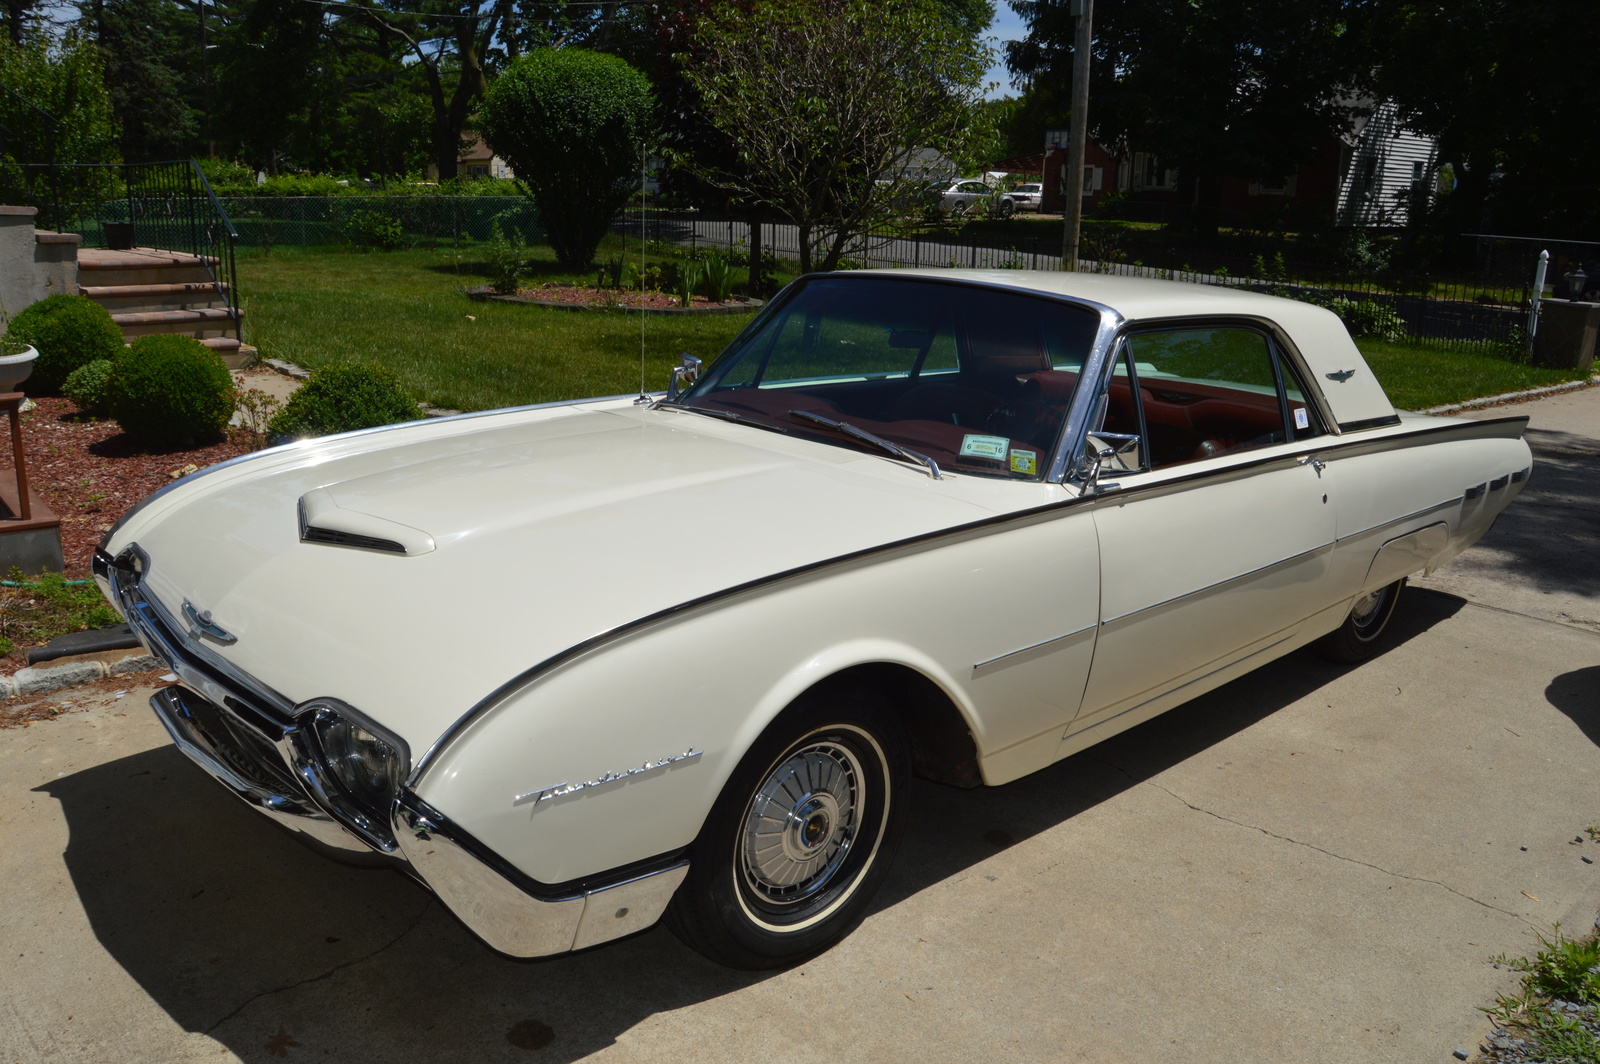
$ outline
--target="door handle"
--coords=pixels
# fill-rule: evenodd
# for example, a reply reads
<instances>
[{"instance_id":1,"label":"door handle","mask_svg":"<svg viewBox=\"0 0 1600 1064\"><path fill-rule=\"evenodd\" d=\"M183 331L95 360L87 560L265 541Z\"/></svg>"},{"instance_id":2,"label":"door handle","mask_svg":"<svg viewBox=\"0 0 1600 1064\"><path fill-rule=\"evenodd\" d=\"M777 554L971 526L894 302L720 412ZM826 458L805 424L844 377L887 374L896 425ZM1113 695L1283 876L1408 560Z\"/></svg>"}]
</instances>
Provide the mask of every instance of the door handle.
<instances>
[{"instance_id":1,"label":"door handle","mask_svg":"<svg viewBox=\"0 0 1600 1064\"><path fill-rule=\"evenodd\" d=\"M1296 463L1302 466L1311 465L1320 480L1323 471L1327 466L1317 455L1306 455L1300 457Z\"/></svg>"}]
</instances>

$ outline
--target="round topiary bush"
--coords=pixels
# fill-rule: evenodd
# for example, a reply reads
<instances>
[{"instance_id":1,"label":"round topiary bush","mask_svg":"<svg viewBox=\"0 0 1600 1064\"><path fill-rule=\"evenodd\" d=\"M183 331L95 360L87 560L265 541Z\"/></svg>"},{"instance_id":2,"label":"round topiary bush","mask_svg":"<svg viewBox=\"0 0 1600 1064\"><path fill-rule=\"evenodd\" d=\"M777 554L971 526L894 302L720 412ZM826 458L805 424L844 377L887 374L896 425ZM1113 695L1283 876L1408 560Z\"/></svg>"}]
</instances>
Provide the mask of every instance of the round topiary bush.
<instances>
[{"instance_id":1,"label":"round topiary bush","mask_svg":"<svg viewBox=\"0 0 1600 1064\"><path fill-rule=\"evenodd\" d=\"M642 153L654 138L654 100L649 78L618 56L576 48L542 48L511 61L489 87L478 118L485 142L509 163L532 193L559 263L587 270L617 211L637 188Z\"/></svg>"},{"instance_id":2,"label":"round topiary bush","mask_svg":"<svg viewBox=\"0 0 1600 1064\"><path fill-rule=\"evenodd\" d=\"M404 392L393 372L378 366L355 364L337 364L314 371L305 384L291 396L283 408L269 422L267 429L269 439L275 442L326 435L413 420L418 416L417 404Z\"/></svg>"},{"instance_id":3,"label":"round topiary bush","mask_svg":"<svg viewBox=\"0 0 1600 1064\"><path fill-rule=\"evenodd\" d=\"M124 336L107 311L88 297L56 293L25 308L14 317L6 334L7 339L32 344L39 352L25 389L32 394L56 394L73 370L96 360L114 360L124 348Z\"/></svg>"},{"instance_id":4,"label":"round topiary bush","mask_svg":"<svg viewBox=\"0 0 1600 1064\"><path fill-rule=\"evenodd\" d=\"M174 335L152 335L138 339L115 359L109 384L111 415L127 434L142 443L161 446L213 439L221 433L234 409L234 381L219 355L192 338Z\"/></svg>"},{"instance_id":5,"label":"round topiary bush","mask_svg":"<svg viewBox=\"0 0 1600 1064\"><path fill-rule=\"evenodd\" d=\"M76 404L84 413L99 417L107 416L109 412L110 391L109 386L114 363L107 359L97 359L73 370L68 376L61 389L64 396Z\"/></svg>"}]
</instances>

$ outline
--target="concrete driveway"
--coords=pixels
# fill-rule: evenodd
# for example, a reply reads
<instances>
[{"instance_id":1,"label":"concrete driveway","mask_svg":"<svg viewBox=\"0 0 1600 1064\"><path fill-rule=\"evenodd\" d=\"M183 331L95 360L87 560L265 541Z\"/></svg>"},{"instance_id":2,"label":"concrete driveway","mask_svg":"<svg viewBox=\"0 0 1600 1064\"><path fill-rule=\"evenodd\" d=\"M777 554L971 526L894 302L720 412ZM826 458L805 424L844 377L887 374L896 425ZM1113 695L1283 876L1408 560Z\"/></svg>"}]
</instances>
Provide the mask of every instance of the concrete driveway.
<instances>
[{"instance_id":1,"label":"concrete driveway","mask_svg":"<svg viewBox=\"0 0 1600 1064\"><path fill-rule=\"evenodd\" d=\"M1480 547L1407 593L1390 651L1348 671L1301 652L1015 785L976 793L919 784L908 838L887 887L861 930L812 964L769 976L732 973L706 963L661 929L585 954L525 963L498 957L400 874L345 868L312 855L207 781L168 744L138 690L0 738L0 1061L696 1061L1001 1061L1448 1061L1456 1046L1474 1050L1489 1027L1479 1010L1515 982L1491 957L1529 951L1534 929L1588 929L1600 904L1600 848L1583 831L1600 812L1600 388L1530 405L1539 455L1531 487Z\"/></svg>"}]
</instances>

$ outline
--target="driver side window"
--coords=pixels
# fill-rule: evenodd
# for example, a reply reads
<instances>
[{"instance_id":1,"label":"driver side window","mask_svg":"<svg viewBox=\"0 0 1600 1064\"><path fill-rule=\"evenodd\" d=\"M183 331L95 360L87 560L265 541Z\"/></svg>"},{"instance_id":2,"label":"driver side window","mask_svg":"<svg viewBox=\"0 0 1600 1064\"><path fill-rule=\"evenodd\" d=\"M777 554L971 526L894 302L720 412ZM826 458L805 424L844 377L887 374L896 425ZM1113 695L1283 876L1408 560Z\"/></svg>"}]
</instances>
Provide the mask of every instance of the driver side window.
<instances>
[{"instance_id":1,"label":"driver side window","mask_svg":"<svg viewBox=\"0 0 1600 1064\"><path fill-rule=\"evenodd\" d=\"M1131 360L1144 427L1150 464L1155 469L1232 454L1286 442L1284 408L1274 356L1266 336L1251 329L1231 327L1203 327L1134 333L1125 342L1125 357ZM1111 408L1118 406L1113 394Z\"/></svg>"}]
</instances>

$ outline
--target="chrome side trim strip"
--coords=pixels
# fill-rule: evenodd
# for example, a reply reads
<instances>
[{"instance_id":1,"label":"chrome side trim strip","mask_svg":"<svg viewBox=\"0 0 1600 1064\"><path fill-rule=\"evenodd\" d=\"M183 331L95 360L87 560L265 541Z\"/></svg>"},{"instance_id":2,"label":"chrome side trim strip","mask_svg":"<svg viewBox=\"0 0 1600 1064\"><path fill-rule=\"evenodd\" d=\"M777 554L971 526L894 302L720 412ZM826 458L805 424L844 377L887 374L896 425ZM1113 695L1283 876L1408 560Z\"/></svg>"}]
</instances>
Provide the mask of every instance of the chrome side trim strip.
<instances>
[{"instance_id":1,"label":"chrome side trim strip","mask_svg":"<svg viewBox=\"0 0 1600 1064\"><path fill-rule=\"evenodd\" d=\"M1336 543L1341 544L1376 531L1396 526L1411 520L1419 519L1455 507L1463 501L1463 496L1457 496L1443 502L1412 512L1401 517L1375 524L1337 538Z\"/></svg>"},{"instance_id":2,"label":"chrome side trim strip","mask_svg":"<svg viewBox=\"0 0 1600 1064\"><path fill-rule=\"evenodd\" d=\"M1076 630L975 664L972 673L974 679L1029 659L1038 652L1045 652L1049 649L1056 649L1057 645L1081 635L1095 631L1099 625L1092 624Z\"/></svg>"},{"instance_id":3,"label":"chrome side trim strip","mask_svg":"<svg viewBox=\"0 0 1600 1064\"><path fill-rule=\"evenodd\" d=\"M957 537L1002 531L1005 526L1063 515L1074 507L1096 503L1096 497L1070 495L1061 501L963 524L807 564L716 591L609 629L536 663L487 694L453 723L417 761L406 785L414 787L439 753L481 716L512 694L549 672L603 646L682 615L751 592L883 556L925 548ZM1300 441L1294 450L1163 480L1155 484L1130 486L1106 498L1115 506L1145 492L1163 490L1207 478L1231 476L1271 463L1292 464L1300 455L1315 454L1325 457L1347 450L1379 449L1398 441L1420 440L1439 435L1460 435L1467 438L1502 434L1515 423L1526 427L1527 416L1435 424L1374 439L1341 439L1332 436Z\"/></svg>"},{"instance_id":4,"label":"chrome side trim strip","mask_svg":"<svg viewBox=\"0 0 1600 1064\"><path fill-rule=\"evenodd\" d=\"M1259 577L1271 571L1283 568L1318 555L1331 552L1334 548L1334 543L1327 543L1268 564L1251 571L1221 580L1214 583L1111 618L1102 619L1100 627L1105 628L1141 614L1187 599Z\"/></svg>"}]
</instances>

